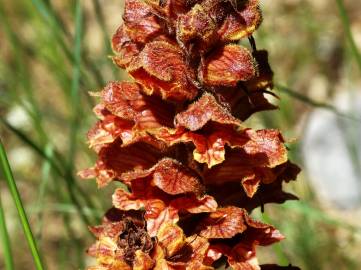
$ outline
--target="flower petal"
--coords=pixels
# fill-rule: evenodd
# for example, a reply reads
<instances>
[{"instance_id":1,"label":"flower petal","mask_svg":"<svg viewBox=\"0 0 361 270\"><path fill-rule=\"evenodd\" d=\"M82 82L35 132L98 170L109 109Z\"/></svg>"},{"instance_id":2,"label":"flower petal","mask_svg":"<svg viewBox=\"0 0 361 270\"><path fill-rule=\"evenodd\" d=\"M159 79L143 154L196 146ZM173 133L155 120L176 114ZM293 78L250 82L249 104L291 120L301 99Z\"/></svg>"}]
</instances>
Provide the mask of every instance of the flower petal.
<instances>
[{"instance_id":1,"label":"flower petal","mask_svg":"<svg viewBox=\"0 0 361 270\"><path fill-rule=\"evenodd\" d=\"M195 131L200 129L206 125L207 123L211 121L219 123L237 126L241 126L241 121L231 115L229 111L224 107L219 104L216 100L212 94L205 93L201 98L189 106L187 110L176 115L176 122L178 126L184 127L191 131Z\"/></svg>"},{"instance_id":2,"label":"flower petal","mask_svg":"<svg viewBox=\"0 0 361 270\"><path fill-rule=\"evenodd\" d=\"M217 239L231 238L236 235L245 231L247 227L245 223L245 210L235 207L230 206L230 207L221 208L217 209L217 211L210 213L208 217L201 222L198 229L201 236L206 238Z\"/></svg>"},{"instance_id":3,"label":"flower petal","mask_svg":"<svg viewBox=\"0 0 361 270\"><path fill-rule=\"evenodd\" d=\"M106 115L103 120L97 122L95 126L89 130L87 135L90 148L94 148L98 152L100 148L115 141L118 138L120 138L124 144L128 144L134 141L136 136L132 130L133 124L132 122L119 118L113 115Z\"/></svg>"},{"instance_id":4,"label":"flower petal","mask_svg":"<svg viewBox=\"0 0 361 270\"><path fill-rule=\"evenodd\" d=\"M163 223L161 227L159 229L157 234L157 238L160 244L166 252L167 256L171 257L172 256L180 250L185 244L185 237L183 232L181 228L178 226L172 223Z\"/></svg>"},{"instance_id":5,"label":"flower petal","mask_svg":"<svg viewBox=\"0 0 361 270\"><path fill-rule=\"evenodd\" d=\"M245 3L242 7L237 7L235 11L230 13L225 19L221 27L219 28L218 33L221 37L222 41L226 42L233 41L237 41L243 38L251 35L258 27L262 21L262 16L261 11L259 7L259 0L251 0L247 1L244 1Z\"/></svg>"},{"instance_id":6,"label":"flower petal","mask_svg":"<svg viewBox=\"0 0 361 270\"><path fill-rule=\"evenodd\" d=\"M116 140L115 142L102 148L101 149L98 154L98 159L94 167L83 170L78 173L79 176L85 179L96 178L99 187L103 187L113 180L116 179L121 179L123 173L137 169L146 169L152 167L162 156L162 149L157 148L149 144L151 141L147 143L139 142L122 148L122 143L120 140Z\"/></svg>"},{"instance_id":7,"label":"flower petal","mask_svg":"<svg viewBox=\"0 0 361 270\"><path fill-rule=\"evenodd\" d=\"M153 259L146 253L141 250L137 250L135 253L135 258L133 264L133 270L148 270L153 269L153 267L155 263Z\"/></svg>"},{"instance_id":8,"label":"flower petal","mask_svg":"<svg viewBox=\"0 0 361 270\"><path fill-rule=\"evenodd\" d=\"M203 83L209 86L226 86L235 87L238 82L250 80L252 78L256 75L255 61L254 60L251 53L244 47L234 44L230 44L218 49L204 60L200 69L199 77L200 77Z\"/></svg>"},{"instance_id":9,"label":"flower petal","mask_svg":"<svg viewBox=\"0 0 361 270\"><path fill-rule=\"evenodd\" d=\"M194 173L186 167L182 165L177 161L169 158L165 158L160 160L156 165L149 169L144 171L139 171L131 172L124 174L122 179L127 182L130 183L135 180L145 178L150 178L152 185L157 187L168 194L173 195L188 193L193 193L198 195L203 192L203 187L198 179Z\"/></svg>"},{"instance_id":10,"label":"flower petal","mask_svg":"<svg viewBox=\"0 0 361 270\"><path fill-rule=\"evenodd\" d=\"M161 96L162 98L176 101L191 100L196 96L198 90L194 84L195 76L184 60L182 52L178 46L164 40L160 41L154 41L147 44L141 52L130 65L127 70L134 78L139 83L143 86L143 90L146 94L151 95L154 93Z\"/></svg>"},{"instance_id":11,"label":"flower petal","mask_svg":"<svg viewBox=\"0 0 361 270\"><path fill-rule=\"evenodd\" d=\"M139 54L141 49L139 45L133 41L132 41L128 35L125 30L125 26L123 24L122 26L118 28L112 39L112 45L113 51L117 54L112 58L115 64L124 69L128 67L133 58Z\"/></svg>"},{"instance_id":12,"label":"flower petal","mask_svg":"<svg viewBox=\"0 0 361 270\"><path fill-rule=\"evenodd\" d=\"M124 22L126 26L125 30L128 35L133 41L141 43L146 43L152 38L160 33L162 28L158 21L157 17L154 15L154 11L145 3L139 0L125 0L125 8L123 18Z\"/></svg>"},{"instance_id":13,"label":"flower petal","mask_svg":"<svg viewBox=\"0 0 361 270\"><path fill-rule=\"evenodd\" d=\"M139 130L158 128L164 126L173 126L173 120L175 113L175 109L173 105L169 104L154 96L150 97L143 94L141 88L138 84L129 82L111 82L99 93L93 94L101 97L101 102L107 110L108 110L113 114L123 119L129 120L135 122L135 127Z\"/></svg>"},{"instance_id":14,"label":"flower petal","mask_svg":"<svg viewBox=\"0 0 361 270\"><path fill-rule=\"evenodd\" d=\"M195 50L199 53L203 53L210 49L210 45L214 43L218 40L217 27L216 23L211 16L209 8L207 5L202 3L203 4L197 4L187 13L183 15L179 16L177 23L177 41L182 45L180 46L188 51L193 48ZM203 2L209 2L208 0Z\"/></svg>"}]
</instances>

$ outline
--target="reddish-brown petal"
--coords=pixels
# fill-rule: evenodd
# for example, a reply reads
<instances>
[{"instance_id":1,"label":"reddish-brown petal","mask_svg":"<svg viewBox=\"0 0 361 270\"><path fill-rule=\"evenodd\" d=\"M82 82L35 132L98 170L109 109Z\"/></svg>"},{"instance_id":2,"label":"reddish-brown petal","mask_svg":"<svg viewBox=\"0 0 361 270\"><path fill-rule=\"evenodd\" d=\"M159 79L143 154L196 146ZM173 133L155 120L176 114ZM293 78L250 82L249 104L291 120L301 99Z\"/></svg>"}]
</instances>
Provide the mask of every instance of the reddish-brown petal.
<instances>
[{"instance_id":1,"label":"reddish-brown petal","mask_svg":"<svg viewBox=\"0 0 361 270\"><path fill-rule=\"evenodd\" d=\"M222 26L219 28L218 32L223 42L237 41L243 38L251 35L258 27L262 21L262 16L261 11L259 7L259 0L251 0L246 2L242 7L236 7L236 11L230 12L223 22Z\"/></svg>"},{"instance_id":2,"label":"reddish-brown petal","mask_svg":"<svg viewBox=\"0 0 361 270\"><path fill-rule=\"evenodd\" d=\"M287 155L287 150L284 144L284 140L282 136L278 130L268 129L260 130L256 131L249 129L245 131L247 135L250 139L242 148L249 157L253 162L255 164L261 164L268 167L272 168L277 166L286 162L288 158Z\"/></svg>"},{"instance_id":3,"label":"reddish-brown petal","mask_svg":"<svg viewBox=\"0 0 361 270\"><path fill-rule=\"evenodd\" d=\"M173 26L176 20L179 15L184 13L189 10L189 3L192 1L186 0L145 0L145 2L151 6L161 17L165 18L170 25Z\"/></svg>"},{"instance_id":4,"label":"reddish-brown petal","mask_svg":"<svg viewBox=\"0 0 361 270\"><path fill-rule=\"evenodd\" d=\"M177 223L179 219L178 212L177 210L171 207L168 207L164 209L164 210L160 212L158 216L146 219L147 219L147 230L150 236L155 237L161 226L165 223L171 223L175 224Z\"/></svg>"},{"instance_id":5,"label":"reddish-brown petal","mask_svg":"<svg viewBox=\"0 0 361 270\"><path fill-rule=\"evenodd\" d=\"M197 53L203 53L210 49L210 46L215 43L218 39L217 28L217 24L212 18L208 7L201 4L196 4L189 12L183 15L179 16L177 23L177 40L180 44L182 48L188 50L193 49L197 51Z\"/></svg>"},{"instance_id":6,"label":"reddish-brown petal","mask_svg":"<svg viewBox=\"0 0 361 270\"><path fill-rule=\"evenodd\" d=\"M154 185L168 194L173 195L188 193L191 193L199 195L203 192L203 187L198 179L194 173L186 167L181 164L177 161L169 158L165 158L160 160L156 165L149 169L144 171L137 171L131 172L124 174L122 178L125 182L130 183L135 180L145 178L150 178L153 187Z\"/></svg>"},{"instance_id":7,"label":"reddish-brown petal","mask_svg":"<svg viewBox=\"0 0 361 270\"><path fill-rule=\"evenodd\" d=\"M158 128L164 126L172 126L175 113L174 110L174 106L163 101L160 98L147 96L141 93L141 88L138 84L129 82L111 82L99 93L93 94L101 97L101 102L108 111L121 118L133 121L137 130L142 130Z\"/></svg>"},{"instance_id":8,"label":"reddish-brown petal","mask_svg":"<svg viewBox=\"0 0 361 270\"><path fill-rule=\"evenodd\" d=\"M95 126L89 130L87 135L90 148L95 148L98 153L99 149L106 144L109 144L113 142L119 137L125 145L130 143L134 141L136 134L132 131L133 123L129 121L119 118L113 115L106 115L103 120L97 122Z\"/></svg>"},{"instance_id":9,"label":"reddish-brown petal","mask_svg":"<svg viewBox=\"0 0 361 270\"><path fill-rule=\"evenodd\" d=\"M186 240L183 232L181 228L178 226L172 223L163 223L161 227L159 229L157 235L157 239L165 251L167 256L171 257L172 256L176 253L184 246L186 242L184 241Z\"/></svg>"},{"instance_id":10,"label":"reddish-brown petal","mask_svg":"<svg viewBox=\"0 0 361 270\"><path fill-rule=\"evenodd\" d=\"M145 254L142 250L138 250L135 252L135 256L133 264L133 270L148 270L152 269L155 263L153 259L146 253Z\"/></svg>"},{"instance_id":11,"label":"reddish-brown petal","mask_svg":"<svg viewBox=\"0 0 361 270\"><path fill-rule=\"evenodd\" d=\"M256 256L256 251L254 247L253 246L245 245L241 243L236 246L232 249L231 253L227 255L229 265L235 270L245 270L243 269L252 270L260 270L260 268L257 257Z\"/></svg>"},{"instance_id":12,"label":"reddish-brown petal","mask_svg":"<svg viewBox=\"0 0 361 270\"><path fill-rule=\"evenodd\" d=\"M208 194L212 195L220 205L232 205L247 209L247 211L251 211L257 207L261 206L262 207L268 203L283 203L288 200L297 200L297 197L289 193L284 192L282 189L283 182L287 182L295 179L299 171L298 167L288 162L273 169L272 170L275 175L277 175L277 179L271 184L265 184L261 183L258 187L256 195L251 198L246 194L244 186L237 182L233 182L223 183L221 190L219 185L207 185Z\"/></svg>"},{"instance_id":13,"label":"reddish-brown petal","mask_svg":"<svg viewBox=\"0 0 361 270\"><path fill-rule=\"evenodd\" d=\"M125 30L126 27L123 24L122 26L118 28L112 39L112 47L113 49L116 54L113 58L114 63L119 66L119 67L124 69L128 67L133 58L139 54L141 49L139 45L130 39Z\"/></svg>"},{"instance_id":14,"label":"reddish-brown petal","mask_svg":"<svg viewBox=\"0 0 361 270\"><path fill-rule=\"evenodd\" d=\"M217 239L231 238L240 233L244 232L247 227L245 223L245 210L235 207L219 208L216 212L210 213L208 217L201 222L198 229L200 235L206 238Z\"/></svg>"},{"instance_id":15,"label":"reddish-brown petal","mask_svg":"<svg viewBox=\"0 0 361 270\"><path fill-rule=\"evenodd\" d=\"M250 139L244 144L235 144L236 149L229 151L224 162L220 165L214 167L205 172L205 180L207 184L220 184L233 181L245 181L245 185L250 182L258 185L260 181L267 184L276 180L277 176L271 169L287 162L287 150L283 143L283 139L278 130L262 130L256 131L249 129L243 130L243 135ZM229 144L232 148L232 143Z\"/></svg>"},{"instance_id":16,"label":"reddish-brown petal","mask_svg":"<svg viewBox=\"0 0 361 270\"><path fill-rule=\"evenodd\" d=\"M268 53L264 49L259 51L254 51L252 54L255 60L257 67L257 74L251 79L243 83L238 88L226 88L218 89L217 92L227 104L231 107L233 115L241 119L242 121L247 119L252 114L260 111L269 110L273 110L278 107L270 103L270 102L266 97L276 96L269 91L273 89L273 73L268 61Z\"/></svg>"},{"instance_id":17,"label":"reddish-brown petal","mask_svg":"<svg viewBox=\"0 0 361 270\"><path fill-rule=\"evenodd\" d=\"M221 243L211 245L207 253L206 262L211 263L217 261L223 254L228 258L228 262L232 269L243 270L243 269L260 270L260 267L256 255L256 246L259 245L264 246L269 245L284 239L280 232L270 225L253 220L248 215L243 209L239 209L239 210L244 228L237 236L230 241L225 240ZM235 212L237 208L233 207ZM238 244L234 244L235 241Z\"/></svg>"},{"instance_id":18,"label":"reddish-brown petal","mask_svg":"<svg viewBox=\"0 0 361 270\"><path fill-rule=\"evenodd\" d=\"M176 115L176 122L178 126L184 127L191 131L195 131L200 129L206 125L210 121L216 122L221 124L225 124L237 126L241 126L241 122L230 114L228 110L217 102L213 95L205 93L201 98L189 106L187 110Z\"/></svg>"},{"instance_id":19,"label":"reddish-brown petal","mask_svg":"<svg viewBox=\"0 0 361 270\"><path fill-rule=\"evenodd\" d=\"M155 42L148 43L139 55L135 59L128 68L127 71L133 76L135 80L143 86L143 90L146 94L150 95L154 93L161 96L162 98L177 101L190 100L194 98L198 92L198 90L194 84L195 77L193 73L189 68L183 58L182 52L178 46L166 41L153 41Z\"/></svg>"},{"instance_id":20,"label":"reddish-brown petal","mask_svg":"<svg viewBox=\"0 0 361 270\"><path fill-rule=\"evenodd\" d=\"M198 198L193 195L192 196L182 197L172 200L170 204L171 207L182 211L186 211L189 213L195 214L200 213L212 212L216 211L217 207L217 202L212 196L206 195L202 197Z\"/></svg>"},{"instance_id":21,"label":"reddish-brown petal","mask_svg":"<svg viewBox=\"0 0 361 270\"><path fill-rule=\"evenodd\" d=\"M120 188L118 189L116 189L116 190L112 197L113 205L115 207L118 209L126 211L133 210L137 210L141 209L145 207L146 201L141 199L133 198L132 194L127 192Z\"/></svg>"},{"instance_id":22,"label":"reddish-brown petal","mask_svg":"<svg viewBox=\"0 0 361 270\"><path fill-rule=\"evenodd\" d=\"M199 76L204 84L211 86L228 86L232 87L236 86L238 82L250 80L252 78L256 75L256 71L255 62L250 52L246 48L239 45L234 44L230 44L220 48L213 53L205 59L201 66Z\"/></svg>"},{"instance_id":23,"label":"reddish-brown petal","mask_svg":"<svg viewBox=\"0 0 361 270\"><path fill-rule=\"evenodd\" d=\"M160 33L162 29L160 23L159 25L158 20L151 8L141 0L125 0L125 8L123 18L125 25L126 25L125 30L129 37L134 41L140 43L145 43Z\"/></svg>"},{"instance_id":24,"label":"reddish-brown petal","mask_svg":"<svg viewBox=\"0 0 361 270\"><path fill-rule=\"evenodd\" d=\"M101 149L98 154L99 157L94 167L81 171L77 174L84 179L96 178L99 187L103 187L113 180L116 179L120 179L123 173L137 169L140 170L152 167L162 156L162 149L152 146L150 140L147 143L139 142L122 148L122 141L116 140L115 142Z\"/></svg>"}]
</instances>

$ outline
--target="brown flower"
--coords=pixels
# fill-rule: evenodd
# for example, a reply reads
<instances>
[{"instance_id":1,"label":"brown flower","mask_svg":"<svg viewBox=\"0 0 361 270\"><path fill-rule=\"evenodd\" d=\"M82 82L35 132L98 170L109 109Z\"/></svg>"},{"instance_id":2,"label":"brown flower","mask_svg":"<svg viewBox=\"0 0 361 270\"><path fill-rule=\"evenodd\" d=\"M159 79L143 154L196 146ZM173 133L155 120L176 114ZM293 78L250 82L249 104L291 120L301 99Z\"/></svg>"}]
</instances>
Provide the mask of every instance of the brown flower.
<instances>
[{"instance_id":1,"label":"brown flower","mask_svg":"<svg viewBox=\"0 0 361 270\"><path fill-rule=\"evenodd\" d=\"M267 95L277 96L271 92L273 85L273 73L268 62L268 53L258 49L251 35L263 21L258 0L126 0L122 24L113 37L114 62L129 73L135 81L129 82L110 82L102 91L90 94L100 99L93 111L99 120L88 132L88 144L99 155L95 165L78 173L82 178L95 178L100 188L114 181L121 181L124 187L115 189L112 198L113 208L105 216L101 226L90 227L96 238L95 244L88 250L89 254L97 259L97 265L88 269L93 270L210 270L222 262L236 270L285 269L272 265L259 266L256 254L256 247L269 245L285 238L273 226L255 221L249 217L249 212L268 203L279 203L298 198L283 191L282 186L295 179L300 169L289 161L284 139L278 130L270 129L255 130L246 127L243 121L256 112L278 108L267 100ZM236 43L243 38L249 38L251 50ZM298 269L291 266L286 269Z\"/></svg>"}]
</instances>

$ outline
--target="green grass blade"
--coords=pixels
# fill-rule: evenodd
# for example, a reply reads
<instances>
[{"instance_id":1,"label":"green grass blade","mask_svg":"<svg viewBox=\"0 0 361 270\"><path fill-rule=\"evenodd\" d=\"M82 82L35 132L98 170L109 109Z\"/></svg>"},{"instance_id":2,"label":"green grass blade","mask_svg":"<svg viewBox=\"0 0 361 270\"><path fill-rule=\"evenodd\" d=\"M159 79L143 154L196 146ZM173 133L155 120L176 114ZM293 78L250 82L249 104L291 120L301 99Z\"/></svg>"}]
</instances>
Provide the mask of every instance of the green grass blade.
<instances>
[{"instance_id":1,"label":"green grass blade","mask_svg":"<svg viewBox=\"0 0 361 270\"><path fill-rule=\"evenodd\" d=\"M5 216L2 204L1 197L1 190L0 193L0 233L1 241L3 249L3 253L5 265L5 269L8 270L15 270L14 265L12 253L11 248L10 240L8 232L6 225Z\"/></svg>"},{"instance_id":2,"label":"green grass blade","mask_svg":"<svg viewBox=\"0 0 361 270\"><path fill-rule=\"evenodd\" d=\"M32 231L23 206L22 201L15 182L6 154L4 147L0 138L0 153L1 167L4 172L5 179L7 183L11 193L18 212L21 223L29 246L34 260L35 264L37 270L42 270L44 269L34 238Z\"/></svg>"},{"instance_id":3,"label":"green grass blade","mask_svg":"<svg viewBox=\"0 0 361 270\"><path fill-rule=\"evenodd\" d=\"M344 2L343 0L336 0L337 5L345 32L347 40L349 43L351 47L352 54L354 55L355 59L360 70L361 70L361 55L358 49L354 38L352 34L350 21L345 7Z\"/></svg>"},{"instance_id":4,"label":"green grass blade","mask_svg":"<svg viewBox=\"0 0 361 270\"><path fill-rule=\"evenodd\" d=\"M51 175L51 171L52 167L49 161L45 160L43 165L42 168L42 177L41 182L39 186L38 193L38 198L36 208L39 210L38 213L36 233L36 238L39 244L39 248L41 249L41 243L43 224L44 205L47 188L49 184L49 182ZM50 157L52 157L53 153L53 149L52 149L51 145L47 145L45 149L46 154Z\"/></svg>"},{"instance_id":5,"label":"green grass blade","mask_svg":"<svg viewBox=\"0 0 361 270\"><path fill-rule=\"evenodd\" d=\"M82 32L83 25L82 20L82 9L81 2L82 1L78 0L76 4L75 17L75 35L73 55L74 59L72 84L71 89L71 105L73 111L70 126L70 143L68 161L68 168L71 173L74 167L74 163L76 148L76 143L77 133L79 125L80 107L80 97L79 95L80 79L81 62Z\"/></svg>"}]
</instances>

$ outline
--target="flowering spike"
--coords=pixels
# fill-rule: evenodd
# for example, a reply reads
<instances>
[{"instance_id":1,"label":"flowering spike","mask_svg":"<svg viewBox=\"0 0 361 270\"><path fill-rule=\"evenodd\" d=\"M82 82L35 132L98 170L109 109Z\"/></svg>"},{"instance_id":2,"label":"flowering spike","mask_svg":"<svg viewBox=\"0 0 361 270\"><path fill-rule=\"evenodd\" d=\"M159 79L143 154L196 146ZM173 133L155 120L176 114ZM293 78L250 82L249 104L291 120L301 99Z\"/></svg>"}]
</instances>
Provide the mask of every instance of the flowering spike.
<instances>
[{"instance_id":1,"label":"flowering spike","mask_svg":"<svg viewBox=\"0 0 361 270\"><path fill-rule=\"evenodd\" d=\"M245 127L243 121L256 112L277 108L267 100L266 95L272 95L273 73L269 65L267 51L257 51L252 35L262 21L259 0L125 0L124 21L113 36L112 43L115 64L124 69L134 78L134 82L110 82L102 91L90 94L99 98L99 104L93 109L99 120L88 133L89 146L98 154L98 160L94 166L78 173L82 178L96 178L99 188L113 181L121 181L127 188L116 188L112 198L113 207L105 216L101 225L89 228L96 238L96 243L89 248L88 253L97 259L98 265L87 269L94 270L136 269L141 270L211 270L222 262L234 269L298 269L294 267L283 268L271 264L259 266L255 247L270 245L283 239L283 235L273 226L253 220L248 214L254 209L268 203L280 203L298 198L282 190L282 185L296 178L299 168L288 160L287 151L283 137L278 130L255 130ZM248 37L251 42L250 48L238 45L238 41Z\"/></svg>"}]
</instances>

